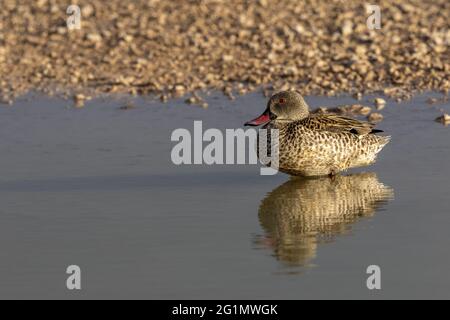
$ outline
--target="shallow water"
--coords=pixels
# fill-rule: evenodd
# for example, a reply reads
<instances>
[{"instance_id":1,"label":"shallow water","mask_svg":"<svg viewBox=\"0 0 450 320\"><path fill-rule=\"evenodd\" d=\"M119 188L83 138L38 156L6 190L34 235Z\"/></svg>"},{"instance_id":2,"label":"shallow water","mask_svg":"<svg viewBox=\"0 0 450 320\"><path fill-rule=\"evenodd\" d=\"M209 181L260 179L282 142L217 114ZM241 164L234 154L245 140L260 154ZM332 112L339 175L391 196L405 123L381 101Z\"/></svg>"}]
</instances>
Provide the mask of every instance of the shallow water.
<instances>
[{"instance_id":1,"label":"shallow water","mask_svg":"<svg viewBox=\"0 0 450 320\"><path fill-rule=\"evenodd\" d=\"M382 152L377 164L334 179L291 180L287 175L259 176L259 167L254 165L196 166L175 166L170 159L172 131L177 128L193 129L193 120L202 120L204 128L239 128L246 121L262 112L266 100L259 94L251 94L231 102L219 95L207 98L211 108L205 110L177 101L164 105L140 98L135 99L135 110L118 110L127 99L96 99L81 110L70 108L70 101L31 95L18 100L13 107L0 106L0 168L0 298L271 298L450 298L450 254L450 200L449 193L450 129L432 121L440 114L439 108L450 111L449 103L430 106L424 101L433 94L418 96L412 101L399 104L389 101L380 127L394 138ZM83 290L71 293L65 288L67 266L74 264L81 266ZM382 274L382 291L369 291L366 286L366 267L379 264ZM307 97L311 107L356 102L350 97L332 98Z\"/></svg>"}]
</instances>

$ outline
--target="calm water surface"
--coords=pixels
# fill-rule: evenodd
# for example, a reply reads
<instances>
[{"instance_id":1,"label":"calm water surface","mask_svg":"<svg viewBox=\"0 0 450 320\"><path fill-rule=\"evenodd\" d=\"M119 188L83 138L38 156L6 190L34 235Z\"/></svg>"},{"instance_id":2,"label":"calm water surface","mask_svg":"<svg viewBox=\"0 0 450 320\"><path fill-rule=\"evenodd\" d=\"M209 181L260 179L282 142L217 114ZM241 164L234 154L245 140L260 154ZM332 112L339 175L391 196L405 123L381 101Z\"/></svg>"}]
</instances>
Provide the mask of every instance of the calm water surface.
<instances>
[{"instance_id":1,"label":"calm water surface","mask_svg":"<svg viewBox=\"0 0 450 320\"><path fill-rule=\"evenodd\" d=\"M182 298L186 299L235 298L450 298L450 169L450 129L432 121L440 114L439 108L450 111L449 102L430 106L425 103L430 94L399 104L390 101L383 112L386 118L379 126L394 138L381 154L378 164L333 179L290 179L287 175L259 176L259 166L174 166L170 159L172 131L177 128L193 129L193 120L203 120L203 128L237 128L263 111L266 100L259 94L251 94L231 102L219 95L208 98L210 108L206 110L177 101L164 105L143 99L135 99L135 109L125 111L119 109L126 99L97 99L80 110L70 108L70 103L59 99L30 95L19 100L11 107L0 105L0 298ZM81 266L83 291L74 293L67 291L65 269L72 264ZM375 292L366 289L366 267L379 264L382 271L382 290ZM333 105L356 102L350 97L333 98L307 97L310 106Z\"/></svg>"}]
</instances>

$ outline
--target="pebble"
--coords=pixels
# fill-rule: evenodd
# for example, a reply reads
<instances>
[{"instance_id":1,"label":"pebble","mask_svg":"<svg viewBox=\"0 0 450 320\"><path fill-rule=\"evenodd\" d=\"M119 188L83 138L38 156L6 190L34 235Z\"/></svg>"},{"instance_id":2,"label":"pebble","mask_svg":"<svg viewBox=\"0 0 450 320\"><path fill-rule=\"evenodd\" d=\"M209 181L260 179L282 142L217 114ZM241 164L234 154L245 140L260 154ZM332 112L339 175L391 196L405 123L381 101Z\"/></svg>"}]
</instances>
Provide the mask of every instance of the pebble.
<instances>
[{"instance_id":1,"label":"pebble","mask_svg":"<svg viewBox=\"0 0 450 320\"><path fill-rule=\"evenodd\" d=\"M294 87L305 95L334 95L353 92L366 94L381 91L394 100L404 100L421 90L450 91L448 47L449 40L447 0L416 1L413 6L405 0L383 2L382 12L386 15L381 30L368 30L358 1L320 1L311 6L311 2L290 0L272 1L267 0L249 1L236 0L222 1L135 1L127 3L121 0L92 0L87 4L80 5L82 13L82 29L76 32L68 32L61 18L66 16L65 8L54 1L39 0L33 1L8 0L0 14L0 78L8 84L0 86L0 96L16 97L31 90L41 91L56 90L69 92L84 90L100 95L104 93L136 93L144 95L152 94L164 101L198 91L217 90L232 87L233 92L224 93L233 100L235 94L246 94L267 85L273 85L274 91Z\"/></svg>"},{"instance_id":2,"label":"pebble","mask_svg":"<svg viewBox=\"0 0 450 320\"><path fill-rule=\"evenodd\" d=\"M339 106L334 108L320 107L312 111L312 113L317 114L325 114L329 113L338 114L357 116L359 115L366 116L370 114L372 110L372 108L367 106L356 104L352 105L345 105Z\"/></svg>"},{"instance_id":3,"label":"pebble","mask_svg":"<svg viewBox=\"0 0 450 320\"><path fill-rule=\"evenodd\" d=\"M119 110L125 110L123 111L135 109L135 105L130 102L129 102L124 105L119 107Z\"/></svg>"},{"instance_id":4,"label":"pebble","mask_svg":"<svg viewBox=\"0 0 450 320\"><path fill-rule=\"evenodd\" d=\"M450 115L446 114L443 114L443 115L437 118L436 119L435 121L439 122L445 125L450 124Z\"/></svg>"},{"instance_id":5,"label":"pebble","mask_svg":"<svg viewBox=\"0 0 450 320\"><path fill-rule=\"evenodd\" d=\"M186 88L182 85L176 85L174 88L175 96L183 96L186 92Z\"/></svg>"},{"instance_id":6,"label":"pebble","mask_svg":"<svg viewBox=\"0 0 450 320\"><path fill-rule=\"evenodd\" d=\"M75 103L75 107L78 108L83 108L85 106L85 102L91 98L89 97L88 97L83 94L76 94L73 99Z\"/></svg>"},{"instance_id":7,"label":"pebble","mask_svg":"<svg viewBox=\"0 0 450 320\"><path fill-rule=\"evenodd\" d=\"M384 117L381 113L379 113L373 112L375 113L371 113L367 118L369 122L373 122L375 123L383 121Z\"/></svg>"},{"instance_id":8,"label":"pebble","mask_svg":"<svg viewBox=\"0 0 450 320\"><path fill-rule=\"evenodd\" d=\"M386 102L384 99L380 98L376 98L374 101L375 103L375 107L376 105L377 110L381 110L385 108Z\"/></svg>"},{"instance_id":9,"label":"pebble","mask_svg":"<svg viewBox=\"0 0 450 320\"><path fill-rule=\"evenodd\" d=\"M101 42L102 40L102 38L100 34L92 33L87 35L87 40L91 41L92 42Z\"/></svg>"},{"instance_id":10,"label":"pebble","mask_svg":"<svg viewBox=\"0 0 450 320\"><path fill-rule=\"evenodd\" d=\"M208 107L208 105L200 96L195 93L192 96L185 100L185 102L192 105L197 105L206 108Z\"/></svg>"},{"instance_id":11,"label":"pebble","mask_svg":"<svg viewBox=\"0 0 450 320\"><path fill-rule=\"evenodd\" d=\"M358 92L357 94L356 92L353 96L355 99L359 101L360 100L361 100L363 95L361 94L363 93Z\"/></svg>"},{"instance_id":12,"label":"pebble","mask_svg":"<svg viewBox=\"0 0 450 320\"><path fill-rule=\"evenodd\" d=\"M368 115L372 110L371 108L366 106L367 107L362 107L359 112L362 115Z\"/></svg>"}]
</instances>

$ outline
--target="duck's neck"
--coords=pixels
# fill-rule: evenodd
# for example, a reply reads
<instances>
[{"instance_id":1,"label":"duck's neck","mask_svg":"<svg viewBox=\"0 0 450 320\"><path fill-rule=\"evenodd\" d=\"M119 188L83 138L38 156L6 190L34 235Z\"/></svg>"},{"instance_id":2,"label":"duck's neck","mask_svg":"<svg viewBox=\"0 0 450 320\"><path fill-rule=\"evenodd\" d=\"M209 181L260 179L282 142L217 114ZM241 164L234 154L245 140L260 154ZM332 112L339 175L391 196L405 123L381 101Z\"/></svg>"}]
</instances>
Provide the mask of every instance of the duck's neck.
<instances>
[{"instance_id":1,"label":"duck's neck","mask_svg":"<svg viewBox=\"0 0 450 320\"><path fill-rule=\"evenodd\" d=\"M281 129L286 127L293 122L292 120L276 119L275 119L271 121L265 126L263 127L266 129Z\"/></svg>"},{"instance_id":2,"label":"duck's neck","mask_svg":"<svg viewBox=\"0 0 450 320\"><path fill-rule=\"evenodd\" d=\"M270 122L271 123L275 126L283 126L299 121L303 120L304 118L302 119L275 119Z\"/></svg>"},{"instance_id":3,"label":"duck's neck","mask_svg":"<svg viewBox=\"0 0 450 320\"><path fill-rule=\"evenodd\" d=\"M278 117L272 120L273 121L275 121L279 123L291 123L303 120L309 117L310 115L309 111L304 111L306 112L301 112L293 114L291 114L288 118L284 118Z\"/></svg>"}]
</instances>

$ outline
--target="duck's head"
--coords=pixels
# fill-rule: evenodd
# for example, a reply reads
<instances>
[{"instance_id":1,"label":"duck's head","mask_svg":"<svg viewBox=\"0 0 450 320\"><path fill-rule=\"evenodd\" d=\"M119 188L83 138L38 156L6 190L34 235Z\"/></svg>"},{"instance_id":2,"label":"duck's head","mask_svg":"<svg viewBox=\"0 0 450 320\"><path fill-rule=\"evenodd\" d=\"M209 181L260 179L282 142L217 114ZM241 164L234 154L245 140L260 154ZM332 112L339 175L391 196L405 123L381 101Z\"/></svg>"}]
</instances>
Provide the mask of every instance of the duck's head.
<instances>
[{"instance_id":1,"label":"duck's head","mask_svg":"<svg viewBox=\"0 0 450 320\"><path fill-rule=\"evenodd\" d=\"M309 108L302 96L298 91L283 91L273 95L268 102L267 107L263 114L257 118L244 124L247 126L259 126L267 123L273 120L292 121L300 120L309 116Z\"/></svg>"}]
</instances>

